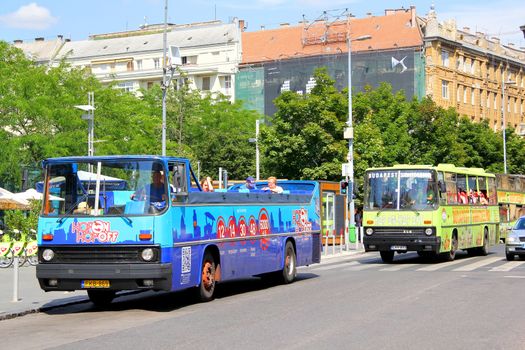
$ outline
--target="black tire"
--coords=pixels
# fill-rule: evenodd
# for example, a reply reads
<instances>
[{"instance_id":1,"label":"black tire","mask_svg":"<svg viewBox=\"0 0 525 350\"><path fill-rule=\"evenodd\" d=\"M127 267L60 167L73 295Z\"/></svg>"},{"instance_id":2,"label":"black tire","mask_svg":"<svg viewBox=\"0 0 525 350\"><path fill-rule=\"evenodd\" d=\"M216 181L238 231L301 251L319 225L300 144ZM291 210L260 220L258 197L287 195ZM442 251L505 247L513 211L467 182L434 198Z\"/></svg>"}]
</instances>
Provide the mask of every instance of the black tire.
<instances>
[{"instance_id":1,"label":"black tire","mask_svg":"<svg viewBox=\"0 0 525 350\"><path fill-rule=\"evenodd\" d=\"M6 268L10 267L13 263L13 256L11 251L4 256L1 256L0 259L0 268Z\"/></svg>"},{"instance_id":2,"label":"black tire","mask_svg":"<svg viewBox=\"0 0 525 350\"><path fill-rule=\"evenodd\" d=\"M479 254L483 256L484 256L488 255L489 251L489 238L488 229L486 228L484 229L483 246L478 249Z\"/></svg>"},{"instance_id":3,"label":"black tire","mask_svg":"<svg viewBox=\"0 0 525 350\"><path fill-rule=\"evenodd\" d=\"M216 270L216 263L214 258L212 254L208 251L204 255L201 268L201 282L199 286L199 300L203 302L207 302L213 300L215 292L216 282L215 276Z\"/></svg>"},{"instance_id":4,"label":"black tire","mask_svg":"<svg viewBox=\"0 0 525 350\"><path fill-rule=\"evenodd\" d=\"M116 295L116 291L110 290L88 290L87 293L90 300L95 306L100 307L106 307L112 302Z\"/></svg>"},{"instance_id":5,"label":"black tire","mask_svg":"<svg viewBox=\"0 0 525 350\"><path fill-rule=\"evenodd\" d=\"M24 251L17 257L19 258L18 261L18 266L21 267L26 263L27 259L27 257L25 251Z\"/></svg>"},{"instance_id":6,"label":"black tire","mask_svg":"<svg viewBox=\"0 0 525 350\"><path fill-rule=\"evenodd\" d=\"M509 261L513 261L515 256L516 255L506 252L506 260Z\"/></svg>"},{"instance_id":7,"label":"black tire","mask_svg":"<svg viewBox=\"0 0 525 350\"><path fill-rule=\"evenodd\" d=\"M451 244L451 248L449 252L444 253L445 262L446 261L452 261L455 259L456 253L458 249L458 244L457 233L453 233L452 238Z\"/></svg>"},{"instance_id":8,"label":"black tire","mask_svg":"<svg viewBox=\"0 0 525 350\"><path fill-rule=\"evenodd\" d=\"M296 277L296 254L292 242L288 241L286 244L285 249L284 264L282 272L282 280L284 284L288 284L293 282Z\"/></svg>"},{"instance_id":9,"label":"black tire","mask_svg":"<svg viewBox=\"0 0 525 350\"><path fill-rule=\"evenodd\" d=\"M394 251L380 251L380 255L383 262L386 263L392 263L394 258Z\"/></svg>"}]
</instances>

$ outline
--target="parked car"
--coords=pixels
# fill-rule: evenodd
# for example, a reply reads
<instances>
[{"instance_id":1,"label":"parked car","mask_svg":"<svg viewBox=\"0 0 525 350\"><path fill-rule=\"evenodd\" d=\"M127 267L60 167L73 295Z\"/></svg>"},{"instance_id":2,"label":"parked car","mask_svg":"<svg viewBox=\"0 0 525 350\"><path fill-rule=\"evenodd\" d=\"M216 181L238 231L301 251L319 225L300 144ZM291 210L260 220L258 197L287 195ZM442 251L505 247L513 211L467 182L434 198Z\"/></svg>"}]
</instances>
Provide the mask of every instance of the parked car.
<instances>
[{"instance_id":1,"label":"parked car","mask_svg":"<svg viewBox=\"0 0 525 350\"><path fill-rule=\"evenodd\" d=\"M507 238L505 242L505 248L506 256L507 260L512 261L517 254L521 257L525 257L525 216L521 216L516 222L512 229L508 234Z\"/></svg>"}]
</instances>

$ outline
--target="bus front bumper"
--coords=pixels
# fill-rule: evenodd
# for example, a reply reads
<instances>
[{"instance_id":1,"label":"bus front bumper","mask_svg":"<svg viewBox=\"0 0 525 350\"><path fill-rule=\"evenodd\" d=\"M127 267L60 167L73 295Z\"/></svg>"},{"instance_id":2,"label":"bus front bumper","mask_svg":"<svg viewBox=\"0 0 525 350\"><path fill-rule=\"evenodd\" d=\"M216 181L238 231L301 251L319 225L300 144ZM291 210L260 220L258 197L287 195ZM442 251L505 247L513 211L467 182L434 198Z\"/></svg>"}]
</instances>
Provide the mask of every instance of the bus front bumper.
<instances>
[{"instance_id":1,"label":"bus front bumper","mask_svg":"<svg viewBox=\"0 0 525 350\"><path fill-rule=\"evenodd\" d=\"M375 251L391 251L406 252L410 251L427 252L439 253L442 238L434 236L429 237L425 236L419 237L387 237L383 236L379 237L368 236L364 236L363 241L364 247L366 252Z\"/></svg>"},{"instance_id":2,"label":"bus front bumper","mask_svg":"<svg viewBox=\"0 0 525 350\"><path fill-rule=\"evenodd\" d=\"M172 267L171 263L159 264L44 264L36 265L36 274L41 288L45 291L67 291L97 289L122 290L144 290L146 289L170 291L172 286Z\"/></svg>"}]
</instances>

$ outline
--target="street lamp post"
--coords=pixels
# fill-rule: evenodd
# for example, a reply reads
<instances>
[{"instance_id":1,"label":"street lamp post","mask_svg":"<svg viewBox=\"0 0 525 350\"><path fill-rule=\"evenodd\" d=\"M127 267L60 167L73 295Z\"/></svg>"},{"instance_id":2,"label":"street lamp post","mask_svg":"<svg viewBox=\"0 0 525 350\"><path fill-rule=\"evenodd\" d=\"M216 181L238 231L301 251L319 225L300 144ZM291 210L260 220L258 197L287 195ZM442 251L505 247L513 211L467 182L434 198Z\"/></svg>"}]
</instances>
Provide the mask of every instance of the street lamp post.
<instances>
[{"instance_id":1,"label":"street lamp post","mask_svg":"<svg viewBox=\"0 0 525 350\"><path fill-rule=\"evenodd\" d=\"M347 157L348 163L348 171L345 176L348 183L351 184L347 190L346 201L347 217L345 221L345 243L349 241L349 228L355 228L355 223L354 210L355 206L353 198L354 188L354 168L353 145L354 139L352 109L352 86L351 53L351 41L363 41L371 38L371 35L363 35L353 39L348 35L347 39L348 53L348 118L343 136L350 141L348 141L349 145ZM356 249L358 245L358 239L356 234Z\"/></svg>"},{"instance_id":2,"label":"street lamp post","mask_svg":"<svg viewBox=\"0 0 525 350\"><path fill-rule=\"evenodd\" d=\"M164 13L165 17L164 18L163 43L163 57L162 68L163 72L162 89L162 156L166 156L166 129L167 128L166 121L166 100L167 88L168 88L166 80L166 67L167 45L167 27L168 5L168 0L165 0Z\"/></svg>"},{"instance_id":3,"label":"street lamp post","mask_svg":"<svg viewBox=\"0 0 525 350\"><path fill-rule=\"evenodd\" d=\"M256 121L256 129L255 138L250 138L248 142L255 143L256 151L256 181L260 181L260 163L259 146L258 142L259 132L260 121L258 118Z\"/></svg>"},{"instance_id":4,"label":"street lamp post","mask_svg":"<svg viewBox=\"0 0 525 350\"><path fill-rule=\"evenodd\" d=\"M505 115L507 106L505 92L506 91L505 86L508 85L512 85L517 83L514 81L510 81L505 82L504 71L503 69L502 71L502 100L501 104L502 112L502 128L503 146L504 168L504 173L507 174L507 165L506 142L506 122Z\"/></svg>"},{"instance_id":5,"label":"street lamp post","mask_svg":"<svg viewBox=\"0 0 525 350\"><path fill-rule=\"evenodd\" d=\"M94 92L88 92L88 105L78 105L74 106L74 107L88 113L82 115L81 118L88 121L88 156L94 156L94 112L95 108L94 103Z\"/></svg>"}]
</instances>

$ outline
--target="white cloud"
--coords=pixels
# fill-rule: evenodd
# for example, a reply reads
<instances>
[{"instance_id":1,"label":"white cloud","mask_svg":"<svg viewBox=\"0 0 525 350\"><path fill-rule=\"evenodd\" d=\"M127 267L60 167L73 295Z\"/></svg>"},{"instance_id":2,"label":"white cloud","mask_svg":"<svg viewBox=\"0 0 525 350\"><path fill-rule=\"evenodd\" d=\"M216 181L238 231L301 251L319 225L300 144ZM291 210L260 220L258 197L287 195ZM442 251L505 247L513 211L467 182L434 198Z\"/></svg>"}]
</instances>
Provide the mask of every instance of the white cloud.
<instances>
[{"instance_id":1,"label":"white cloud","mask_svg":"<svg viewBox=\"0 0 525 350\"><path fill-rule=\"evenodd\" d=\"M35 3L30 3L30 4L22 6L16 11L5 15L0 15L0 23L7 27L25 29L30 29L41 30L49 27L57 22L57 18L52 16L48 8L42 7Z\"/></svg>"}]
</instances>

